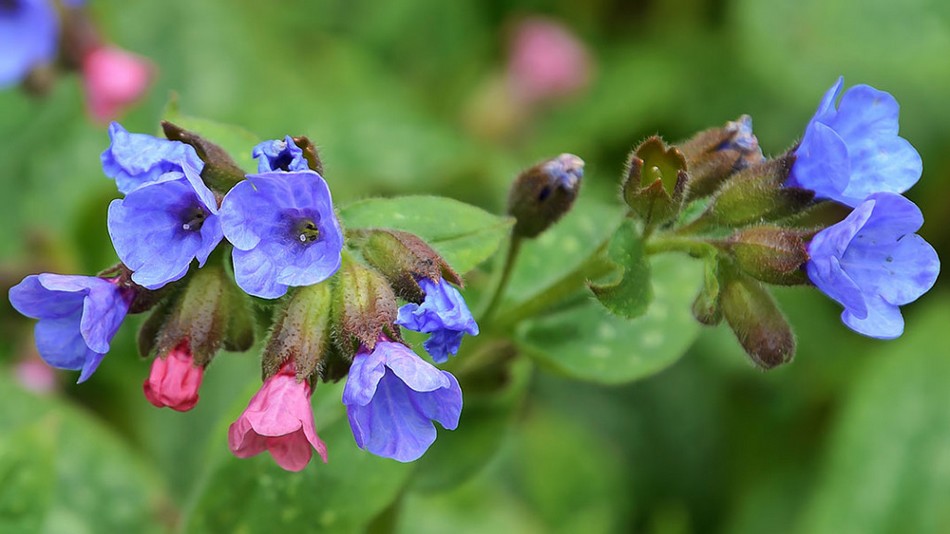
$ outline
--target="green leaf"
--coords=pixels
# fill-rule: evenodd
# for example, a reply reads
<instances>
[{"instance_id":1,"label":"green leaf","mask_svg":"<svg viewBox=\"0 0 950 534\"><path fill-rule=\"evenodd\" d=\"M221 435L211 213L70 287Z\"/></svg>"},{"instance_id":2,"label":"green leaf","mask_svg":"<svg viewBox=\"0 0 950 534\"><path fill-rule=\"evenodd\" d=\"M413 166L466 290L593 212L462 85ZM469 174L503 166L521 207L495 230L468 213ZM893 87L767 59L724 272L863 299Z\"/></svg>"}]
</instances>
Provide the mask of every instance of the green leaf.
<instances>
[{"instance_id":1,"label":"green leaf","mask_svg":"<svg viewBox=\"0 0 950 534\"><path fill-rule=\"evenodd\" d=\"M643 242L634 221L628 219L616 231L608 247L608 257L622 269L621 279L617 282L609 285L588 284L590 288L599 301L609 310L615 314L630 319L637 318L646 312L652 299L649 264L644 254Z\"/></svg>"},{"instance_id":2,"label":"green leaf","mask_svg":"<svg viewBox=\"0 0 950 534\"><path fill-rule=\"evenodd\" d=\"M345 228L389 228L410 232L426 240L456 270L461 273L468 272L493 255L508 234L513 223L510 218L497 216L471 205L450 198L431 196L402 196L404 197L367 199L347 205L340 210L340 216Z\"/></svg>"},{"instance_id":3,"label":"green leaf","mask_svg":"<svg viewBox=\"0 0 950 534\"><path fill-rule=\"evenodd\" d=\"M168 104L162 118L184 129L200 135L206 139L218 145L226 151L244 171L256 171L257 163L251 155L253 147L260 142L259 138L252 133L240 127L207 119L181 114L174 97Z\"/></svg>"},{"instance_id":4,"label":"green leaf","mask_svg":"<svg viewBox=\"0 0 950 534\"><path fill-rule=\"evenodd\" d=\"M341 416L344 409L335 395L336 412L331 418L334 422L321 426L326 410L315 408L318 434L328 446L328 463L324 465L317 454L303 471L295 473L282 470L266 452L249 459L241 459L231 456L224 445L226 437L219 432L220 445L214 449L219 454L193 508L187 517L184 530L190 532L306 532L316 530L322 532L358 532L399 496L414 466L375 456L356 447L347 419ZM320 390L320 396L327 398L326 391Z\"/></svg>"},{"instance_id":5,"label":"green leaf","mask_svg":"<svg viewBox=\"0 0 950 534\"><path fill-rule=\"evenodd\" d=\"M524 324L517 331L518 342L540 362L573 378L608 384L629 382L658 372L676 361L691 345L700 328L691 313L691 302L695 298L701 277L701 265L696 261L677 255L662 255L652 259L651 264L654 300L647 312L636 320L629 321L610 314L594 302L586 302Z\"/></svg>"},{"instance_id":6,"label":"green leaf","mask_svg":"<svg viewBox=\"0 0 950 534\"><path fill-rule=\"evenodd\" d=\"M869 534L891 532L937 533L950 531L950 369L950 360L945 349L945 337L938 336L950 323L950 307L938 299L930 298L931 306L912 317L904 337L890 343L876 354L865 355L873 360L858 378L831 437L828 456L810 504L806 509L800 531L811 533L856 533Z\"/></svg>"},{"instance_id":7,"label":"green leaf","mask_svg":"<svg viewBox=\"0 0 950 534\"><path fill-rule=\"evenodd\" d=\"M115 436L86 414L51 398L38 397L25 391L6 377L0 377L0 400L7 408L0 413L0 432L4 437L0 445L0 532L84 532L161 531L155 525L161 521L159 513L167 504L160 491L161 485L153 473Z\"/></svg>"}]
</instances>

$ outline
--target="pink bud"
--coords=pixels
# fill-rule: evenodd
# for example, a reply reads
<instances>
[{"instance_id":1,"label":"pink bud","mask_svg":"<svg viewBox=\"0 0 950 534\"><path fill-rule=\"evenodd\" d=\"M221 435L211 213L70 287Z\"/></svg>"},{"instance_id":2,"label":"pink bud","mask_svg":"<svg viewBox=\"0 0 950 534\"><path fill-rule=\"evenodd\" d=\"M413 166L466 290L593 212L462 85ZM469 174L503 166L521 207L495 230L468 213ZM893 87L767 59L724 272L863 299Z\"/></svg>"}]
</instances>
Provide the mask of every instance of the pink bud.
<instances>
[{"instance_id":1,"label":"pink bud","mask_svg":"<svg viewBox=\"0 0 950 534\"><path fill-rule=\"evenodd\" d=\"M187 411L192 409L198 401L198 393L203 377L204 367L195 365L188 341L182 341L178 346L163 357L159 357L154 360L149 378L143 384L144 393L147 399L155 406L160 408L166 406L178 411Z\"/></svg>"},{"instance_id":2,"label":"pink bud","mask_svg":"<svg viewBox=\"0 0 950 534\"><path fill-rule=\"evenodd\" d=\"M239 458L248 458L267 450L281 467L290 471L300 471L309 463L314 448L323 460L327 461L326 446L316 434L310 401L311 389L308 381L297 381L294 363L288 362L283 365L278 373L266 379L260 389L252 398L247 408L237 420L229 427L228 438L230 450Z\"/></svg>"},{"instance_id":3,"label":"pink bud","mask_svg":"<svg viewBox=\"0 0 950 534\"><path fill-rule=\"evenodd\" d=\"M36 355L32 355L15 366L15 376L18 382L25 388L36 393L46 394L54 392L57 388L57 381L54 369L47 364Z\"/></svg>"},{"instance_id":4,"label":"pink bud","mask_svg":"<svg viewBox=\"0 0 950 534\"><path fill-rule=\"evenodd\" d=\"M94 49L83 57L82 66L88 109L93 118L101 122L107 122L116 118L122 113L123 109L143 96L150 82L152 67L150 63L142 57L134 55L117 48L103 46Z\"/></svg>"},{"instance_id":5,"label":"pink bud","mask_svg":"<svg viewBox=\"0 0 950 534\"><path fill-rule=\"evenodd\" d=\"M512 41L508 69L509 82L518 97L529 104L573 95L586 87L590 80L591 61L585 45L565 26L555 21L539 17L532 17L523 21L516 27Z\"/></svg>"}]
</instances>

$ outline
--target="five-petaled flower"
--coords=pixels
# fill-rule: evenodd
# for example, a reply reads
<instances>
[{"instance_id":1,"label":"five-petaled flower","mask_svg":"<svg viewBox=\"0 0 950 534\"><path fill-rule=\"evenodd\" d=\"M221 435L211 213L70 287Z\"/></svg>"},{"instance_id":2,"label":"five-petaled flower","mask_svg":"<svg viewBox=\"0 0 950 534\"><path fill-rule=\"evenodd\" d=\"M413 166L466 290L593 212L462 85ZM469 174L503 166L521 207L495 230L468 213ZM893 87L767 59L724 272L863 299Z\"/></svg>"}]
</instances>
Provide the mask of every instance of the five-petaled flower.
<instances>
[{"instance_id":1,"label":"five-petaled flower","mask_svg":"<svg viewBox=\"0 0 950 534\"><path fill-rule=\"evenodd\" d=\"M461 389L454 376L427 363L404 345L381 338L372 351L361 349L354 357L344 389L343 400L357 445L374 454L408 463L421 457L436 438L436 429L432 421L437 421L446 429L453 430L457 427L462 407Z\"/></svg>"},{"instance_id":2,"label":"five-petaled flower","mask_svg":"<svg viewBox=\"0 0 950 534\"><path fill-rule=\"evenodd\" d=\"M417 281L426 295L422 304L408 303L399 309L396 324L421 333L428 333L432 334L422 345L437 363L442 363L448 360L449 356L457 353L464 334L477 335L479 331L478 326L459 291L441 277L436 283L427 278L422 278Z\"/></svg>"},{"instance_id":3,"label":"five-petaled flower","mask_svg":"<svg viewBox=\"0 0 950 534\"><path fill-rule=\"evenodd\" d=\"M216 200L213 193L202 182L198 171L187 163L182 163L182 172L172 171L163 174L156 180L134 189L123 199L116 199L110 204L108 214L108 229L116 252L125 265L133 271L132 280L149 289L156 289L185 276L194 258L202 266L223 237Z\"/></svg>"},{"instance_id":4,"label":"five-petaled flower","mask_svg":"<svg viewBox=\"0 0 950 534\"><path fill-rule=\"evenodd\" d=\"M125 195L141 186L158 180L170 172L183 172L183 167L187 165L200 173L205 165L193 147L182 142L162 139L146 134L129 133L119 124L114 122L109 125L111 144L101 155L101 163L105 175L115 180L118 190Z\"/></svg>"},{"instance_id":5,"label":"five-petaled flower","mask_svg":"<svg viewBox=\"0 0 950 534\"><path fill-rule=\"evenodd\" d=\"M129 291L121 288L114 281L96 277L42 273L28 276L9 291L9 299L14 308L23 315L40 320L35 327L35 341L41 357L50 365L57 368L71 370L82 370L78 382L86 381L97 368L108 351L110 342L124 319L130 307L132 296Z\"/></svg>"},{"instance_id":6,"label":"five-petaled flower","mask_svg":"<svg viewBox=\"0 0 950 534\"><path fill-rule=\"evenodd\" d=\"M872 195L841 222L819 232L808 246L810 258L806 265L806 272L813 283L823 292L844 306L842 321L856 332L872 337L886 339L896 338L902 334L904 325L899 306L913 302L932 287L939 271L939 259L934 249L916 233L924 220L918 207L902 196L890 193L878 193Z\"/></svg>"},{"instance_id":7,"label":"five-petaled flower","mask_svg":"<svg viewBox=\"0 0 950 534\"><path fill-rule=\"evenodd\" d=\"M284 295L290 286L305 286L318 283L332 276L340 267L343 235L335 214L329 189L322 177L313 170L290 172L273 172L251 175L231 189L222 201L221 220L224 234L234 247L232 255L236 282L247 294L270 299Z\"/></svg>"},{"instance_id":8,"label":"five-petaled flower","mask_svg":"<svg viewBox=\"0 0 950 534\"><path fill-rule=\"evenodd\" d=\"M144 393L149 402L157 407L169 407L177 411L189 411L197 404L199 398L198 393L204 374L204 367L195 363L188 339L183 341L166 355L157 357L153 362L149 378L143 384Z\"/></svg>"},{"instance_id":9,"label":"five-petaled flower","mask_svg":"<svg viewBox=\"0 0 950 534\"><path fill-rule=\"evenodd\" d=\"M292 137L288 135L283 140L271 140L263 142L255 146L252 151L252 156L258 160L258 172L263 173L273 171L282 171L287 172L308 170L309 166L303 155L303 150L295 144Z\"/></svg>"},{"instance_id":10,"label":"five-petaled flower","mask_svg":"<svg viewBox=\"0 0 950 534\"><path fill-rule=\"evenodd\" d=\"M294 364L290 361L285 363L277 373L266 379L260 389L252 398L248 406L236 422L229 427L228 436L229 446L234 455L240 458L248 458L267 450L281 467L290 471L300 471L308 464L314 448L323 460L327 462L327 449L316 433L310 400L312 392L310 384L306 380L298 382Z\"/></svg>"},{"instance_id":11,"label":"five-petaled flower","mask_svg":"<svg viewBox=\"0 0 950 534\"><path fill-rule=\"evenodd\" d=\"M817 198L833 200L856 208L871 194L880 192L901 193L913 186L921 176L922 164L920 156L908 141L898 136L899 105L891 95L866 85L856 85L844 93L837 110L834 105L843 85L841 77L824 96L815 114L807 126L799 147L795 151L795 159L787 184L814 191Z\"/></svg>"},{"instance_id":12,"label":"five-petaled flower","mask_svg":"<svg viewBox=\"0 0 950 534\"><path fill-rule=\"evenodd\" d=\"M52 62L56 56L58 43L59 25L55 8L50 0L15 0L0 3L0 88L18 83L26 77L32 69L42 64Z\"/></svg>"}]
</instances>

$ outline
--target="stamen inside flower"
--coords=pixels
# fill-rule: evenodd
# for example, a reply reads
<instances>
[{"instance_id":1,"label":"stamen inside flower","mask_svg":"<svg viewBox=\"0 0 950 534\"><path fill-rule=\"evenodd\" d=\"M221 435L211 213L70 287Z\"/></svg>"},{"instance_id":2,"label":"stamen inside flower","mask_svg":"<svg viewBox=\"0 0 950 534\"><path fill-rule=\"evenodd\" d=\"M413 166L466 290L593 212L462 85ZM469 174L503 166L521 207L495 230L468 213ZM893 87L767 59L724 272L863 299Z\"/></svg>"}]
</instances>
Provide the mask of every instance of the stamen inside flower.
<instances>
[{"instance_id":1,"label":"stamen inside flower","mask_svg":"<svg viewBox=\"0 0 950 534\"><path fill-rule=\"evenodd\" d=\"M317 241L320 237L320 231L314 222L309 219L300 220L297 225L295 234L300 242L305 244Z\"/></svg>"},{"instance_id":2,"label":"stamen inside flower","mask_svg":"<svg viewBox=\"0 0 950 534\"><path fill-rule=\"evenodd\" d=\"M207 214L204 209L198 206L194 206L185 211L182 217L184 221L181 228L186 231L199 231L207 217Z\"/></svg>"}]
</instances>

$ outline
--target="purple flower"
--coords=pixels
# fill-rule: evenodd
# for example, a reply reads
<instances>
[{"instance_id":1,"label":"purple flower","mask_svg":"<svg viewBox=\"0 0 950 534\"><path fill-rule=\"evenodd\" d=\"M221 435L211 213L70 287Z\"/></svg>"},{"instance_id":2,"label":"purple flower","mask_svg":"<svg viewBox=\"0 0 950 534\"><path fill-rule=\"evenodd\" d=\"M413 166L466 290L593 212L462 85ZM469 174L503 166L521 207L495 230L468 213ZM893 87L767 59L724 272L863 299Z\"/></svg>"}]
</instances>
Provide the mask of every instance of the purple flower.
<instances>
[{"instance_id":1,"label":"purple flower","mask_svg":"<svg viewBox=\"0 0 950 534\"><path fill-rule=\"evenodd\" d=\"M308 162L303 156L303 151L294 142L290 135L281 140L272 140L263 142L254 147L252 154L254 158L258 159L258 172L263 173L273 171L283 171L287 172L309 170Z\"/></svg>"},{"instance_id":2,"label":"purple flower","mask_svg":"<svg viewBox=\"0 0 950 534\"><path fill-rule=\"evenodd\" d=\"M116 199L109 205L108 228L115 249L122 262L133 271L132 280L149 289L156 289L181 278L186 274L193 259L197 258L201 267L223 237L215 198L212 192L203 184L196 169L184 162L181 172L167 172L155 181L139 187L131 192L123 199Z\"/></svg>"},{"instance_id":3,"label":"purple flower","mask_svg":"<svg viewBox=\"0 0 950 534\"><path fill-rule=\"evenodd\" d=\"M854 207L860 204L871 194L881 192L902 193L915 184L922 173L922 164L920 156L908 141L898 136L899 105L891 95L866 85L856 85L843 94L837 110L833 107L843 85L843 78L839 78L836 84L825 94L817 111L807 126L802 140L795 154L796 158L787 185L813 190L818 198L826 198Z\"/></svg>"},{"instance_id":4,"label":"purple flower","mask_svg":"<svg viewBox=\"0 0 950 534\"><path fill-rule=\"evenodd\" d=\"M405 346L382 338L371 353L362 348L354 357L343 393L343 400L354 436L358 446L374 454L406 462L418 459L436 439L436 429L432 421L437 421L446 429L453 430L457 427L462 407L461 389L454 376L427 363Z\"/></svg>"},{"instance_id":5,"label":"purple flower","mask_svg":"<svg viewBox=\"0 0 950 534\"><path fill-rule=\"evenodd\" d=\"M175 172L181 173L184 165L190 165L199 175L205 165L192 146L178 141L166 140L145 134L129 133L119 124L113 121L109 128L111 143L109 148L102 153L101 160L104 173L115 180L118 190L125 195L145 184L157 181L166 173Z\"/></svg>"},{"instance_id":6,"label":"purple flower","mask_svg":"<svg viewBox=\"0 0 950 534\"><path fill-rule=\"evenodd\" d=\"M853 330L867 336L885 339L896 338L903 333L903 320L898 306L913 302L932 287L939 271L939 259L934 249L915 232L922 226L923 218L918 207L902 196L890 193L878 193L872 195L841 222L819 232L808 246L810 258L806 265L806 272L813 283L823 292L844 306L842 321Z\"/></svg>"},{"instance_id":7,"label":"purple flower","mask_svg":"<svg viewBox=\"0 0 950 534\"><path fill-rule=\"evenodd\" d=\"M304 286L318 283L332 276L340 266L343 235L333 209L332 200L326 182L313 170L290 172L274 172L251 175L231 189L222 202L221 219L224 234L234 247L233 258L236 283L248 294L264 298L277 298L285 294L289 286Z\"/></svg>"},{"instance_id":8,"label":"purple flower","mask_svg":"<svg viewBox=\"0 0 950 534\"><path fill-rule=\"evenodd\" d=\"M410 303L399 308L396 324L417 332L433 334L422 345L437 363L444 363L450 355L456 354L459 348L464 334L478 335L479 329L460 292L442 278L436 283L427 278L421 278L418 283L425 293L425 299L421 305Z\"/></svg>"},{"instance_id":9,"label":"purple flower","mask_svg":"<svg viewBox=\"0 0 950 534\"><path fill-rule=\"evenodd\" d=\"M0 88L15 84L24 79L34 67L40 64L52 62L55 58L57 51L59 29L57 15L52 3L46 0L9 0L0 2Z\"/></svg>"},{"instance_id":10,"label":"purple flower","mask_svg":"<svg viewBox=\"0 0 950 534\"><path fill-rule=\"evenodd\" d=\"M35 338L37 349L44 360L53 367L71 370L82 370L78 382L84 382L92 375L109 349L110 342L127 314L131 301L131 294L121 289L111 281L96 277L44 273L27 277L20 283L10 289L9 298L13 307L23 315L39 320L35 328Z\"/></svg>"},{"instance_id":11,"label":"purple flower","mask_svg":"<svg viewBox=\"0 0 950 534\"><path fill-rule=\"evenodd\" d=\"M544 173L552 179L554 185L568 191L576 191L580 182L584 175L584 162L578 157L572 154L564 153L544 164L543 169Z\"/></svg>"}]
</instances>

